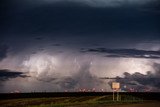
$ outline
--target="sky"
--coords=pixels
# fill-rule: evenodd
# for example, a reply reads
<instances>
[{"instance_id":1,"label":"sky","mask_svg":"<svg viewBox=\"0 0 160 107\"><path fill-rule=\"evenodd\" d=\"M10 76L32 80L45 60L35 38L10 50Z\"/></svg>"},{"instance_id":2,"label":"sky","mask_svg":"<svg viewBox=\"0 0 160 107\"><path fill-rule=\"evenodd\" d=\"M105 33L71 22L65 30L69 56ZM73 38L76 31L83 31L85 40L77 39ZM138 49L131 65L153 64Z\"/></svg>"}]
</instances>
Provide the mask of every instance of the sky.
<instances>
[{"instance_id":1,"label":"sky","mask_svg":"<svg viewBox=\"0 0 160 107\"><path fill-rule=\"evenodd\" d=\"M122 91L127 91L133 89L139 91L160 91L160 13L160 4L159 0L7 0L2 0L0 4L0 88L0 93L5 93L18 91L23 92L53 92L76 91L86 90L91 91L112 91L111 84L113 81L120 82ZM106 79L106 77L112 78L114 79Z\"/></svg>"}]
</instances>

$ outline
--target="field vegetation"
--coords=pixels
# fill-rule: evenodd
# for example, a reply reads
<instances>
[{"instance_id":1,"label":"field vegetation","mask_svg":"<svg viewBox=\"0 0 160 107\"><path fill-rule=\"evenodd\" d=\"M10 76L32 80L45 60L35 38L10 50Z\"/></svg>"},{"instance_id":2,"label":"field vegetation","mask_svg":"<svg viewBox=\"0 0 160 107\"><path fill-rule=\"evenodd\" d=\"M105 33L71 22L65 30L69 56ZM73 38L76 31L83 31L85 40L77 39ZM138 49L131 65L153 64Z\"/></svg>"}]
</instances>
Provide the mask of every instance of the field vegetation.
<instances>
[{"instance_id":1,"label":"field vegetation","mask_svg":"<svg viewBox=\"0 0 160 107\"><path fill-rule=\"evenodd\" d=\"M103 96L87 96L69 97L61 97L39 98L26 98L14 99L10 99L0 100L0 103L1 107L78 107L88 107L88 106L92 107L96 107L100 105L114 105L129 104L142 103L146 102L142 99L128 95L121 95L120 97L120 101L112 101L112 95L107 95Z\"/></svg>"}]
</instances>

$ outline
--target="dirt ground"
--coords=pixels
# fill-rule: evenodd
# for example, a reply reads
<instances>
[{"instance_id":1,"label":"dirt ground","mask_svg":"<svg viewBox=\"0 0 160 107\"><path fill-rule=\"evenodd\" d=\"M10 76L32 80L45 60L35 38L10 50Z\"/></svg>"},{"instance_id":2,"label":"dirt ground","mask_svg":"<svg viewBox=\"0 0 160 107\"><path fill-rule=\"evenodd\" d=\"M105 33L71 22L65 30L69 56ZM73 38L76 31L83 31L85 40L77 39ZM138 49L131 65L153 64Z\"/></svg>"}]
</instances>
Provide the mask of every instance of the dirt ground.
<instances>
[{"instance_id":1,"label":"dirt ground","mask_svg":"<svg viewBox=\"0 0 160 107\"><path fill-rule=\"evenodd\" d=\"M95 105L89 107L159 107L160 107L160 102L150 102L148 103L138 104L134 104L120 105ZM87 107L89 106L76 106L77 107ZM72 106L72 107L76 107L74 106Z\"/></svg>"},{"instance_id":2,"label":"dirt ground","mask_svg":"<svg viewBox=\"0 0 160 107\"><path fill-rule=\"evenodd\" d=\"M139 104L134 104L128 105L124 105L110 106L106 106L109 107L160 107L160 102L153 102L155 103L151 103ZM106 107L105 105L104 107Z\"/></svg>"}]
</instances>

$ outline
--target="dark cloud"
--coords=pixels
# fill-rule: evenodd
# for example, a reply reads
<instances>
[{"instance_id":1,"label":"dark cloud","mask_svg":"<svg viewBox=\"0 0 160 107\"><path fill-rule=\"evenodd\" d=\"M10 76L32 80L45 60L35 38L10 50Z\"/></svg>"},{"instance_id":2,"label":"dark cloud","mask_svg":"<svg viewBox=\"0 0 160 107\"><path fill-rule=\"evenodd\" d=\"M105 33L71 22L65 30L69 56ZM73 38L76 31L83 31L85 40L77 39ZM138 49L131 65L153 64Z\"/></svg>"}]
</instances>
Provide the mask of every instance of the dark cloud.
<instances>
[{"instance_id":1,"label":"dark cloud","mask_svg":"<svg viewBox=\"0 0 160 107\"><path fill-rule=\"evenodd\" d=\"M158 15L154 13L143 13L140 11L136 9L130 8L125 9L123 8L95 8L86 6L82 6L78 4L74 3L68 3L66 4L61 4L53 5L55 4L46 5L31 9L23 11L24 12L16 12L16 14L12 14L12 17L7 21L6 25L9 25L6 30L6 33L21 34L31 34L36 33L40 34L44 33L67 34L89 34L93 36L93 34L109 35L110 34L118 34L122 36L126 34L126 35L131 36L147 32L146 34L155 32L159 32L158 26L159 20L159 15ZM147 35L144 36L147 38ZM17 11L20 10L19 8Z\"/></svg>"},{"instance_id":2,"label":"dark cloud","mask_svg":"<svg viewBox=\"0 0 160 107\"><path fill-rule=\"evenodd\" d=\"M122 89L127 90L131 89L129 88L134 88L134 90L141 91L143 91L147 89L150 89L150 91L159 91L160 89L160 64L156 63L153 64L153 69L156 71L152 72L149 72L148 70L147 74L142 74L138 72L134 72L136 73L131 74L127 72L124 73L124 78L119 77L115 78L116 81L121 83ZM125 86L127 87L124 87Z\"/></svg>"},{"instance_id":3,"label":"dark cloud","mask_svg":"<svg viewBox=\"0 0 160 107\"><path fill-rule=\"evenodd\" d=\"M23 0L23 2L20 0L16 0L14 1L22 3L25 2L23 3L38 4L46 4L53 3L51 4L56 3L74 3L85 4L89 6L96 7L114 7L123 6L130 5L128 6L137 5L143 5L151 3L156 3L159 1L157 0L33 0L35 1L31 0Z\"/></svg>"},{"instance_id":4,"label":"dark cloud","mask_svg":"<svg viewBox=\"0 0 160 107\"><path fill-rule=\"evenodd\" d=\"M35 37L36 40L43 40L43 37Z\"/></svg>"},{"instance_id":5,"label":"dark cloud","mask_svg":"<svg viewBox=\"0 0 160 107\"><path fill-rule=\"evenodd\" d=\"M50 45L53 46L57 46L57 47L62 45L57 43L55 44Z\"/></svg>"},{"instance_id":6,"label":"dark cloud","mask_svg":"<svg viewBox=\"0 0 160 107\"><path fill-rule=\"evenodd\" d=\"M0 61L4 59L6 57L7 57L8 46L4 45L1 45L0 43Z\"/></svg>"},{"instance_id":7,"label":"dark cloud","mask_svg":"<svg viewBox=\"0 0 160 107\"><path fill-rule=\"evenodd\" d=\"M108 54L104 56L107 56L105 57L122 58L120 57L125 58L146 58L155 59L160 58L160 51L152 51L146 50L130 49L112 49L100 48L97 48L93 49L83 49L80 51L85 52L100 53Z\"/></svg>"},{"instance_id":8,"label":"dark cloud","mask_svg":"<svg viewBox=\"0 0 160 107\"><path fill-rule=\"evenodd\" d=\"M116 45L117 47L123 45L124 46L128 46L128 44L134 44L141 42L149 40L149 41L158 40L160 39L160 33L159 29L160 25L160 13L154 12L159 10L158 6L134 7L122 7L110 8L112 7L96 8L91 6L85 5L80 4L76 2L61 2L51 3L44 5L37 6L33 3L34 1L29 0L33 6L25 6L31 9L24 9L22 4L26 4L20 0L16 0L18 3L15 2L10 4L9 8L3 20L0 20L5 23L3 28L4 40L10 43L14 41L17 43L11 43L15 46L17 50L23 52L18 48L26 49L25 45L28 45L30 49L30 47L34 46L43 45L43 43L47 44L47 42L62 44L65 44L61 47L67 48L71 48L73 47L77 48L82 47L81 45L85 46L89 44L102 44L102 46L113 47ZM34 37L34 40L31 40L30 37ZM46 2L49 0L42 0ZM106 2L104 0L100 3ZM95 4L100 2L96 1ZM30 43L32 46L29 45Z\"/></svg>"},{"instance_id":9,"label":"dark cloud","mask_svg":"<svg viewBox=\"0 0 160 107\"><path fill-rule=\"evenodd\" d=\"M0 79L1 81L5 81L12 78L20 77L24 78L28 76L27 75L21 72L13 71L11 71L7 69L4 69L0 70Z\"/></svg>"}]
</instances>

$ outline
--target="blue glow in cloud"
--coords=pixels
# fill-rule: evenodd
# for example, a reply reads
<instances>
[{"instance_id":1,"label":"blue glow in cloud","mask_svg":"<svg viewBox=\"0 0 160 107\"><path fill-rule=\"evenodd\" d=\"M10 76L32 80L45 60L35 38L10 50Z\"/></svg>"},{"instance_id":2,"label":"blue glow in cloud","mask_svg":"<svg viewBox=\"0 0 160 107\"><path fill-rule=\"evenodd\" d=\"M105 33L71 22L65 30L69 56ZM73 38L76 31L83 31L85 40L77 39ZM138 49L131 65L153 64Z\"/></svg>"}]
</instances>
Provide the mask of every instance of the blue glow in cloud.
<instances>
[{"instance_id":1,"label":"blue glow in cloud","mask_svg":"<svg viewBox=\"0 0 160 107\"><path fill-rule=\"evenodd\" d=\"M39 3L37 4L42 3L48 3L63 2L67 2L82 3L90 6L97 7L108 7L117 6L132 5L142 5L150 3L158 2L158 0L33 0L35 1L31 0L27 0L27 2L34 3Z\"/></svg>"},{"instance_id":2,"label":"blue glow in cloud","mask_svg":"<svg viewBox=\"0 0 160 107\"><path fill-rule=\"evenodd\" d=\"M89 5L92 6L114 6L129 5L136 5L134 4L139 5L140 5L152 2L157 2L157 0L44 0L43 1L47 2L51 2L55 1L53 2L61 1L76 2L84 3Z\"/></svg>"}]
</instances>

